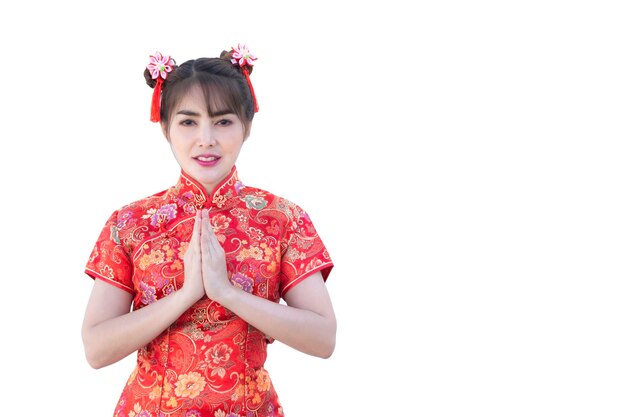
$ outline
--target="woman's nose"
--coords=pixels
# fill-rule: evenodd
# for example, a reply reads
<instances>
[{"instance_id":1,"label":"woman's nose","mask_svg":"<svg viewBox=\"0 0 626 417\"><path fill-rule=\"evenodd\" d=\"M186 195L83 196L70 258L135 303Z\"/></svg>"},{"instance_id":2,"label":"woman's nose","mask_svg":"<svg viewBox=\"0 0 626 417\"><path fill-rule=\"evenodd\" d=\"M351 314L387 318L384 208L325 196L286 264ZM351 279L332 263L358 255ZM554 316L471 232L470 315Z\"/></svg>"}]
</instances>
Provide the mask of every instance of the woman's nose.
<instances>
[{"instance_id":1,"label":"woman's nose","mask_svg":"<svg viewBox=\"0 0 626 417\"><path fill-rule=\"evenodd\" d=\"M211 147L215 145L216 144L215 133L211 127L209 126L205 126L207 127L202 127L200 134L200 145L203 146Z\"/></svg>"}]
</instances>

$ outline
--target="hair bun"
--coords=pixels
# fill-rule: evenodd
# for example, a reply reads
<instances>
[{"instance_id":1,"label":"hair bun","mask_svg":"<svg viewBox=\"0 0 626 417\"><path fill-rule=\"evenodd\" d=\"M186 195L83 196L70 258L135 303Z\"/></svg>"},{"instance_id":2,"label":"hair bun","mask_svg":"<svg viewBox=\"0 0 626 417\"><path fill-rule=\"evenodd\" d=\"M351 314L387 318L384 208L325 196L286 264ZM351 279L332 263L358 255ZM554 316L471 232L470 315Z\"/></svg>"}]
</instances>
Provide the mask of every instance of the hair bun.
<instances>
[{"instance_id":1,"label":"hair bun","mask_svg":"<svg viewBox=\"0 0 626 417\"><path fill-rule=\"evenodd\" d=\"M225 60L227 61L234 67L241 71L241 67L238 63L233 63L233 58L232 56L233 50L227 51L225 50L221 52L220 57L220 58ZM249 75L253 72L253 66L249 65L246 66Z\"/></svg>"},{"instance_id":2,"label":"hair bun","mask_svg":"<svg viewBox=\"0 0 626 417\"><path fill-rule=\"evenodd\" d=\"M167 81L167 75L173 73L178 67L173 57L166 56L167 62L169 60L165 75L161 73L160 77L163 81L164 85ZM143 72L143 76L146 80L146 84L148 84L148 87L152 88L156 87L157 78L152 78L154 74L154 67L151 73L149 68L150 64L149 64ZM162 59L162 56L158 51L157 54L158 59Z\"/></svg>"},{"instance_id":3,"label":"hair bun","mask_svg":"<svg viewBox=\"0 0 626 417\"><path fill-rule=\"evenodd\" d=\"M153 79L151 76L150 72L146 69L144 71L144 77L146 81L146 83L150 88L154 88L156 85L156 79Z\"/></svg>"},{"instance_id":4,"label":"hair bun","mask_svg":"<svg viewBox=\"0 0 626 417\"><path fill-rule=\"evenodd\" d=\"M220 58L223 59L230 61L231 61L232 57L231 52L233 51L229 51L223 50L220 55Z\"/></svg>"},{"instance_id":5,"label":"hair bun","mask_svg":"<svg viewBox=\"0 0 626 417\"><path fill-rule=\"evenodd\" d=\"M144 71L144 77L146 81L146 84L151 88L155 88L157 81L157 79L153 79L149 70L146 68ZM171 70L172 74L178 67L177 65L172 65L172 72ZM163 83L165 84L167 83L167 79L163 79Z\"/></svg>"}]
</instances>

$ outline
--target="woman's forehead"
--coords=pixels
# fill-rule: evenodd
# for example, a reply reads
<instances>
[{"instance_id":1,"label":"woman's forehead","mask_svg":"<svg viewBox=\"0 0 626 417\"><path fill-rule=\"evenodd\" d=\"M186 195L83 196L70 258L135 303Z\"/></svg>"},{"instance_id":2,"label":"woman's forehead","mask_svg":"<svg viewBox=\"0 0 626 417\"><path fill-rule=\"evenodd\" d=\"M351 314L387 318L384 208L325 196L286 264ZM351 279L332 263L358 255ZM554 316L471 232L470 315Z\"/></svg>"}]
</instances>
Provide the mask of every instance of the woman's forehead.
<instances>
[{"instance_id":1,"label":"woman's forehead","mask_svg":"<svg viewBox=\"0 0 626 417\"><path fill-rule=\"evenodd\" d=\"M182 110L192 110L198 112L207 112L211 114L228 112L233 113L232 104L227 100L225 92L214 86L195 84L188 87L181 95L173 110L176 113Z\"/></svg>"}]
</instances>

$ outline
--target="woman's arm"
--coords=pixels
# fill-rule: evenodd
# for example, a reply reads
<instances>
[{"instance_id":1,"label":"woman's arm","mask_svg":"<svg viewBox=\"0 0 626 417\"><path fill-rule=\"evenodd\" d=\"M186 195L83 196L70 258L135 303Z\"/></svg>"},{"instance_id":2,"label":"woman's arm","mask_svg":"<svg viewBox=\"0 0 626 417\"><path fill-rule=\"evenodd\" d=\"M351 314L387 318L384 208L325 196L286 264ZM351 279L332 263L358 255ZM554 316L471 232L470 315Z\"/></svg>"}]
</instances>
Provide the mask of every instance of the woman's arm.
<instances>
[{"instance_id":1,"label":"woman's arm","mask_svg":"<svg viewBox=\"0 0 626 417\"><path fill-rule=\"evenodd\" d=\"M319 271L296 285L284 296L288 305L282 305L248 293L232 285L230 290L225 292L218 302L261 331L273 338L300 351L317 357L328 358L334 352L336 331L336 320L330 298L321 274Z\"/></svg>"},{"instance_id":2,"label":"woman's arm","mask_svg":"<svg viewBox=\"0 0 626 417\"><path fill-rule=\"evenodd\" d=\"M289 290L285 296L286 306L268 300L248 293L230 284L226 270L225 254L210 225L208 212L203 209L200 236L202 259L202 274L206 293L209 298L218 302L267 335L305 353L320 357L327 358L334 352L336 329L336 320L331 301L321 274L317 272Z\"/></svg>"},{"instance_id":3,"label":"woman's arm","mask_svg":"<svg viewBox=\"0 0 626 417\"><path fill-rule=\"evenodd\" d=\"M168 327L205 294L201 272L199 233L200 214L198 213L189 246L184 256L185 280L182 288L151 304L135 311L130 312L132 294L96 278L86 310L82 328L83 343L88 363L95 368L100 368L116 362L149 343Z\"/></svg>"},{"instance_id":4,"label":"woman's arm","mask_svg":"<svg viewBox=\"0 0 626 417\"><path fill-rule=\"evenodd\" d=\"M185 292L177 291L146 307L130 312L130 307L132 300L132 294L96 278L87 307L82 328L82 337L87 361L92 367L97 369L107 366L120 360L147 344L162 332L188 309L196 300L185 296Z\"/></svg>"}]
</instances>

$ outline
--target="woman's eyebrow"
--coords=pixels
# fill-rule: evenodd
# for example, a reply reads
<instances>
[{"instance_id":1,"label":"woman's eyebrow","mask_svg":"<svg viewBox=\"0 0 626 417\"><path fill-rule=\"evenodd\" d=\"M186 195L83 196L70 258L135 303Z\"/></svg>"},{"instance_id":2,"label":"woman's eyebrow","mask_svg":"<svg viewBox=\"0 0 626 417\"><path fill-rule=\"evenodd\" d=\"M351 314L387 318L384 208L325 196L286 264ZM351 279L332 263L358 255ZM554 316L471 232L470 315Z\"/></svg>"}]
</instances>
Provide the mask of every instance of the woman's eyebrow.
<instances>
[{"instance_id":1,"label":"woman's eyebrow","mask_svg":"<svg viewBox=\"0 0 626 417\"><path fill-rule=\"evenodd\" d=\"M202 115L200 113L189 110L184 110L184 109L177 112L176 115L182 115L198 117ZM234 114L231 110L225 109L224 110L220 110L213 112L211 112L211 117L217 117L229 114Z\"/></svg>"},{"instance_id":2,"label":"woman's eyebrow","mask_svg":"<svg viewBox=\"0 0 626 417\"><path fill-rule=\"evenodd\" d=\"M176 113L177 115L179 114L183 115L199 117L200 115L199 113L188 110L181 110Z\"/></svg>"},{"instance_id":3,"label":"woman's eyebrow","mask_svg":"<svg viewBox=\"0 0 626 417\"><path fill-rule=\"evenodd\" d=\"M211 116L213 117L217 117L229 114L234 114L233 111L226 109L222 109L224 110L220 110L213 112L211 112Z\"/></svg>"}]
</instances>

